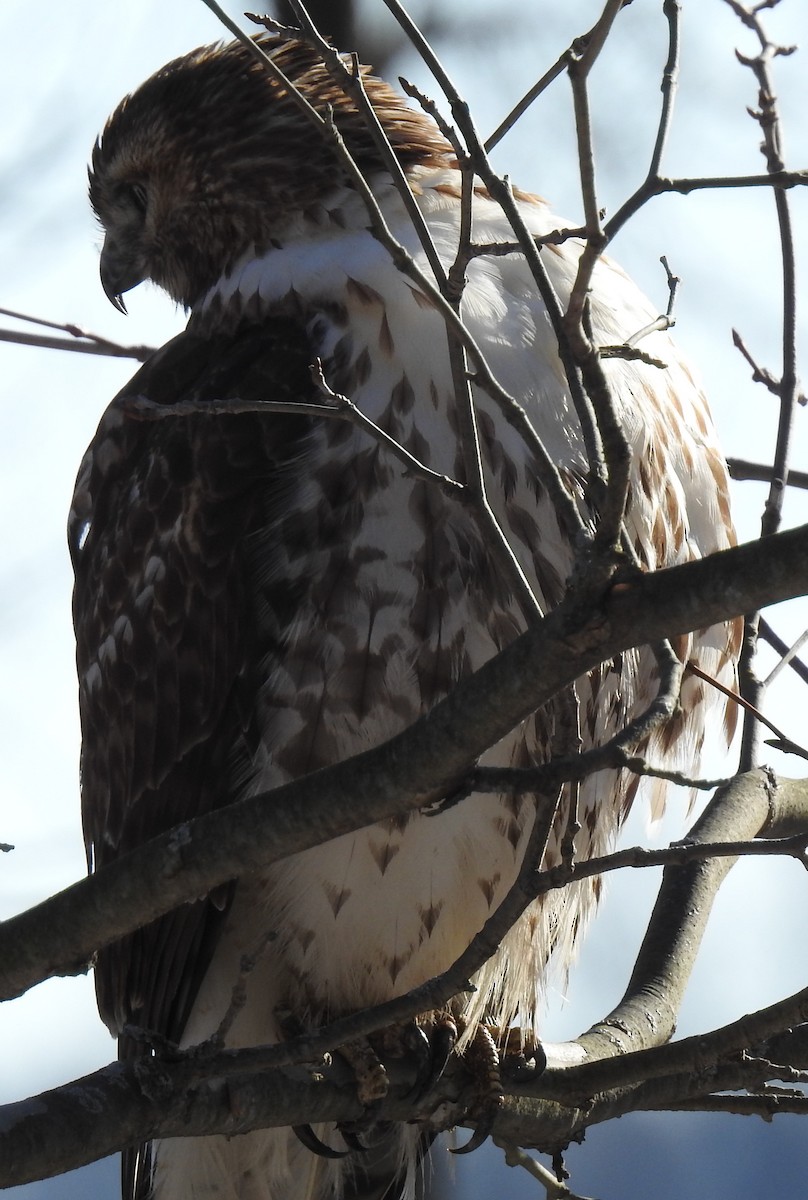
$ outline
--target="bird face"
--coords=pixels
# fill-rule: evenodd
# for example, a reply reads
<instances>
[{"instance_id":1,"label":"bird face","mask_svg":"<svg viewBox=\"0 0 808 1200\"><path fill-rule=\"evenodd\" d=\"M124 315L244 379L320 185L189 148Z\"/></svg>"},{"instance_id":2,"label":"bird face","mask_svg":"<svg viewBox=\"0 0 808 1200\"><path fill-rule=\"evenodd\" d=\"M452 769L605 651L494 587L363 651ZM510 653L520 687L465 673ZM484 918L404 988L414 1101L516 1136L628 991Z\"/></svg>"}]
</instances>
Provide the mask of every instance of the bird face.
<instances>
[{"instance_id":1,"label":"bird face","mask_svg":"<svg viewBox=\"0 0 808 1200\"><path fill-rule=\"evenodd\" d=\"M105 294L120 312L127 312L120 296L148 278L166 290L173 299L188 309L219 278L231 255L245 248L251 239L249 231L234 229L223 200L208 173L201 169L205 156L185 147L168 113L158 113L145 123L127 109L137 97L133 97L118 110L94 150L90 182L91 201L105 233L100 263L100 277ZM230 206L231 218L238 205Z\"/></svg>"},{"instance_id":2,"label":"bird face","mask_svg":"<svg viewBox=\"0 0 808 1200\"><path fill-rule=\"evenodd\" d=\"M106 161L97 145L93 160L99 167L90 175L92 204L105 232L100 267L102 288L119 312L127 312L120 295L148 279L157 284L188 309L215 282L227 265L227 244L240 249L246 239L231 229L220 228L215 216L221 207L209 192L192 156L181 156L168 150L168 132L151 129L148 144L139 138L130 138Z\"/></svg>"},{"instance_id":3,"label":"bird face","mask_svg":"<svg viewBox=\"0 0 808 1200\"><path fill-rule=\"evenodd\" d=\"M155 282L186 308L192 308L247 250L260 254L283 241L285 227L321 204L350 178L323 127L302 113L285 85L240 42L201 48L165 66L118 106L93 150L89 197L105 233L100 265L102 286L114 305L125 312L121 295L147 278ZM255 39L320 116L332 115L352 156L367 179L382 170L382 160L364 117L334 80L314 50L286 36ZM433 123L383 82L365 73L365 89L403 166L449 164L453 154Z\"/></svg>"},{"instance_id":4,"label":"bird face","mask_svg":"<svg viewBox=\"0 0 808 1200\"><path fill-rule=\"evenodd\" d=\"M107 231L100 259L100 275L103 289L108 298L118 310L125 314L127 309L120 296L150 276L149 257L146 252L145 226L149 202L149 192L146 183L134 179L130 182L123 180L116 186L99 216Z\"/></svg>"}]
</instances>

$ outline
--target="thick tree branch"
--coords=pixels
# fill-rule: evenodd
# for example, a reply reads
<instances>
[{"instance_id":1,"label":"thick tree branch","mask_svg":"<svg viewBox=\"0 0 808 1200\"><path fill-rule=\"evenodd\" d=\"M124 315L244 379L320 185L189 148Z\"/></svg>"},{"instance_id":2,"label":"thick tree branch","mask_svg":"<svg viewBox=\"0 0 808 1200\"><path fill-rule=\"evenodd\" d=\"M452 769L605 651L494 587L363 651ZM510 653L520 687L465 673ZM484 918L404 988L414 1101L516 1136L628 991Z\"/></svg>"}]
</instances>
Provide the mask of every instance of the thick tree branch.
<instances>
[{"instance_id":1,"label":"thick tree branch","mask_svg":"<svg viewBox=\"0 0 808 1200\"><path fill-rule=\"evenodd\" d=\"M687 985L718 888L736 859L724 856L709 856L700 861L666 867L660 891L626 994L615 1010L577 1040L587 1057L599 1060L667 1042L674 1031L684 989ZM733 843L758 836L788 835L797 824L805 832L805 810L800 811L807 789L799 782L779 795L775 781L762 770L738 777L720 791L685 840L685 846ZM586 1065L575 1069L585 1075Z\"/></svg>"},{"instance_id":2,"label":"thick tree branch","mask_svg":"<svg viewBox=\"0 0 808 1200\"><path fill-rule=\"evenodd\" d=\"M465 682L416 724L381 746L338 765L178 827L98 873L0 926L0 996L13 997L46 977L82 971L99 947L245 871L262 869L280 858L398 813L410 811L457 786L477 757L560 689L600 663L629 648L720 622L755 608L799 595L808 590L808 525L687 564L636 578L631 584L606 593L599 601L573 593L561 606Z\"/></svg>"},{"instance_id":3,"label":"thick tree branch","mask_svg":"<svg viewBox=\"0 0 808 1200\"><path fill-rule=\"evenodd\" d=\"M251 1051L230 1051L217 1055L185 1055L174 1061L154 1057L134 1067L117 1062L75 1082L0 1109L0 1187L12 1186L72 1169L155 1136L237 1135L253 1129L322 1120L355 1120L362 1115L354 1081L340 1058L314 1063L316 1078L302 1067L240 1071L240 1061ZM506 1101L495 1124L496 1139L549 1151L560 1149L589 1126L634 1111L668 1108L714 1108L715 1092L764 1086L769 1079L795 1079L795 1070L766 1060L743 1057L740 1052L757 1045L764 1035L808 1016L808 991L710 1033L585 1068L552 1069L525 1083L505 1081ZM440 1105L451 1121L461 1120L469 1084L462 1063L454 1060L429 1095L418 1103L418 1116L425 1117ZM405 1059L386 1063L391 1086L376 1115L383 1120L413 1120L412 1090L416 1068ZM764 1112L797 1111L786 1100Z\"/></svg>"}]
</instances>

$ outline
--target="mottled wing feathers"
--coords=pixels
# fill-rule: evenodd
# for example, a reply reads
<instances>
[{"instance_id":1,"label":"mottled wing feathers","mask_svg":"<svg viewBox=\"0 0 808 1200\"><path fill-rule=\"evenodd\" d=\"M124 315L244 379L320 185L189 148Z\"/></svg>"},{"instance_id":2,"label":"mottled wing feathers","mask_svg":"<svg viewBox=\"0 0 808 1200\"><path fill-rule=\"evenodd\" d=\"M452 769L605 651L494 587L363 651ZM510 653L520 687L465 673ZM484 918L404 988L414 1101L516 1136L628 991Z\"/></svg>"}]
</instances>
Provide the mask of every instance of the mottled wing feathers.
<instances>
[{"instance_id":1,"label":"mottled wing feathers","mask_svg":"<svg viewBox=\"0 0 808 1200\"><path fill-rule=\"evenodd\" d=\"M175 416L157 419L142 404L204 403L216 399L301 399L311 394L308 346L292 322L275 321L272 326L206 339L185 332L152 357L107 409L78 478L70 538L76 573L74 604L83 742L82 793L85 835L91 863L95 870L174 825L232 800L248 767L250 731L239 700L249 681L251 616L244 578L245 547L288 460L308 429L307 419L289 415ZM185 907L102 952L97 974L101 1011L114 1030L131 1021L173 1038L179 1036L205 962L208 929L225 897Z\"/></svg>"}]
</instances>

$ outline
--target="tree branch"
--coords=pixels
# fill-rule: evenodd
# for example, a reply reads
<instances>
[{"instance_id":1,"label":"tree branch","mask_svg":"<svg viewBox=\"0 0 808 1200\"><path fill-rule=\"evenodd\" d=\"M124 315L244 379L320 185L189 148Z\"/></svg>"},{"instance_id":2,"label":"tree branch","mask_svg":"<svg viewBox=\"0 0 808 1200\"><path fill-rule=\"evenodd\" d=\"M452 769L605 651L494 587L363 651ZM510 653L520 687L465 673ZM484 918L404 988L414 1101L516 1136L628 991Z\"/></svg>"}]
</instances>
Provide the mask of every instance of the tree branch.
<instances>
[{"instance_id":1,"label":"tree branch","mask_svg":"<svg viewBox=\"0 0 808 1200\"><path fill-rule=\"evenodd\" d=\"M562 605L459 686L424 717L397 737L348 761L182 825L99 872L0 926L0 994L10 998L50 975L81 972L99 947L246 871L263 869L273 861L350 831L420 807L428 798L446 794L458 785L475 759L560 689L622 650L724 621L746 611L804 593L808 588L808 525L696 561L644 576L603 595L600 605L582 604L574 592Z\"/></svg>"}]
</instances>

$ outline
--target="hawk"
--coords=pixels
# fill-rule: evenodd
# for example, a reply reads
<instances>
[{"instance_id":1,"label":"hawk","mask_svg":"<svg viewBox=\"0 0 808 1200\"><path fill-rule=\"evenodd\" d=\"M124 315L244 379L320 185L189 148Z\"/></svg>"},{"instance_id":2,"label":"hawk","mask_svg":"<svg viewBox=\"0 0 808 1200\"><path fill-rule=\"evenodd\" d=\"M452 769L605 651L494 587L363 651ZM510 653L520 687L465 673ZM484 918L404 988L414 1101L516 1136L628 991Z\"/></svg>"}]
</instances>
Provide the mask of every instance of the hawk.
<instances>
[{"instance_id":1,"label":"hawk","mask_svg":"<svg viewBox=\"0 0 808 1200\"><path fill-rule=\"evenodd\" d=\"M490 528L471 506L406 463L358 423L324 419L294 406L319 399L308 367L319 360L326 381L429 470L464 479L446 324L432 299L398 268L372 232L365 203L329 137L299 109L288 87L237 42L200 48L162 68L118 107L93 150L89 195L105 234L99 273L111 301L149 278L191 313L188 330L150 361L106 411L79 471L70 532L82 732L83 817L91 869L98 869L173 825L343 760L402 731L527 627L522 597L492 551ZM339 837L184 906L100 953L96 976L100 1010L126 1056L146 1052L130 1031L136 1026L189 1047L212 1036L230 1005L242 957L263 945L227 1037L232 1047L279 1041L290 1015L304 1029L398 995L445 969L462 952L504 896L520 868L536 798L472 794L455 803ZM625 529L641 564L649 570L696 558L732 544L727 477L703 394L666 332L653 332L642 345L663 365L611 356L603 362L633 457ZM419 1155L417 1130L387 1131L385 1153L324 1162L282 1128L235 1137L175 1138L144 1147L125 1169L127 1197L263 1200L412 1195ZM460 313L495 375L526 410L584 521L592 524L586 449L548 316L520 252L490 253L470 260ZM483 387L473 387L489 503L543 611L560 601L576 552L525 443ZM550 958L565 963L598 890L591 883L532 905L476 978L477 990L453 1006L469 1039L481 1021L534 1028ZM461 179L453 149L430 118L365 69L364 86L445 266L456 254L461 227ZM311 47L283 32L259 43L319 115L332 117L394 235L429 277L430 269L400 195L363 117ZM604 665L577 684L583 748L602 744L654 696L658 667L646 648ZM592 279L591 330L596 345L618 345L654 320L655 311L617 265L603 258ZM637 782L611 770L587 778L578 795L578 854L607 851L634 797ZM712 705L710 690L689 674L677 715L643 748L669 765L697 763ZM507 766L542 762L552 752L559 713L549 704L487 753L482 762ZM676 653L714 676L732 677L738 631L722 625L679 640ZM484 187L473 188L473 238L479 244L514 242L511 227ZM571 239L545 246L541 254L562 303L569 294L582 245ZM547 235L562 224L543 200L516 191L517 205L531 235ZM564 793L544 860L556 863L572 802ZM186 408L154 420L155 410L182 402Z\"/></svg>"}]
</instances>

